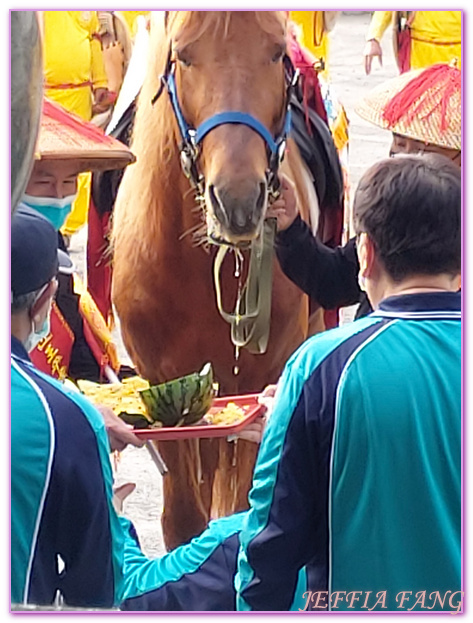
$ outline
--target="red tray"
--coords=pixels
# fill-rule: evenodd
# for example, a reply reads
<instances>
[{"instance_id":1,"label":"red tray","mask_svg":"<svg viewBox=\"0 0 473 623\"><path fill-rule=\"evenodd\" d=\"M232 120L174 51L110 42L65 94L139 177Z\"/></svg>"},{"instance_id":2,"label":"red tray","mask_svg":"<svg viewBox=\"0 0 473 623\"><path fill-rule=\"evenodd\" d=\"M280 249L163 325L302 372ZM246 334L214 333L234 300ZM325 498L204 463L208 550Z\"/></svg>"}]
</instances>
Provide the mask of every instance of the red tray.
<instances>
[{"instance_id":1,"label":"red tray","mask_svg":"<svg viewBox=\"0 0 473 623\"><path fill-rule=\"evenodd\" d=\"M138 429L133 431L137 436L146 439L164 441L197 438L205 438L224 437L238 433L246 426L255 420L258 416L263 414L266 408L258 402L259 394L248 394L250 395L230 396L214 399L209 412L221 410L230 402L234 403L246 412L245 417L240 421L234 424L228 425L197 425L182 427L165 427L153 429Z\"/></svg>"}]
</instances>

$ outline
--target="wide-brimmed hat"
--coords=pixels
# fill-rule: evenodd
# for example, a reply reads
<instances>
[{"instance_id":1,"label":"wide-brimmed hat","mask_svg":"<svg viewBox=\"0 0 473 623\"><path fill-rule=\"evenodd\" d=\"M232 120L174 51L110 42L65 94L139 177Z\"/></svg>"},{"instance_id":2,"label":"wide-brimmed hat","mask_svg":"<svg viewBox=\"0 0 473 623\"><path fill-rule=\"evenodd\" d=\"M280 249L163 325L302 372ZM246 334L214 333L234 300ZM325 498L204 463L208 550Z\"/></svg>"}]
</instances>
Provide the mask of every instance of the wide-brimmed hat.
<instances>
[{"instance_id":1,"label":"wide-brimmed hat","mask_svg":"<svg viewBox=\"0 0 473 623\"><path fill-rule=\"evenodd\" d=\"M135 156L128 147L113 137L106 135L102 129L70 112L48 98L44 98L40 130L35 155L35 160L57 160L78 162L78 171L98 171L120 169L135 161Z\"/></svg>"},{"instance_id":2,"label":"wide-brimmed hat","mask_svg":"<svg viewBox=\"0 0 473 623\"><path fill-rule=\"evenodd\" d=\"M409 71L381 84L370 92L355 108L355 112L364 119L380 127L410 138L445 148L461 150L461 71L452 64L437 64L426 68Z\"/></svg>"}]
</instances>

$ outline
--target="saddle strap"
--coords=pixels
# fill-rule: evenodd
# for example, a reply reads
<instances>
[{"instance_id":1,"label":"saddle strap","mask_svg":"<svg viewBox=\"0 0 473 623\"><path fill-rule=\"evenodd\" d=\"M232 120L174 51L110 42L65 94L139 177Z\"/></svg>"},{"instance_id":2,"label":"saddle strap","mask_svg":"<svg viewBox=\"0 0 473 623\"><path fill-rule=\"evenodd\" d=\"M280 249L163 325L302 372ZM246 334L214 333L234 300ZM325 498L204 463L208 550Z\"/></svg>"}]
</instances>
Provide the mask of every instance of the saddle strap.
<instances>
[{"instance_id":1,"label":"saddle strap","mask_svg":"<svg viewBox=\"0 0 473 623\"><path fill-rule=\"evenodd\" d=\"M272 277L274 250L274 242L276 231L276 219L268 219L264 224L263 231L259 238L252 246L250 253L250 261L247 279L233 313L226 312L223 308L221 293L220 276L222 263L230 247L223 245L218 250L214 263L214 282L216 294L217 307L222 318L231 325L231 337L233 345L243 348L254 354L262 354L266 352L270 329L272 286Z\"/></svg>"}]
</instances>

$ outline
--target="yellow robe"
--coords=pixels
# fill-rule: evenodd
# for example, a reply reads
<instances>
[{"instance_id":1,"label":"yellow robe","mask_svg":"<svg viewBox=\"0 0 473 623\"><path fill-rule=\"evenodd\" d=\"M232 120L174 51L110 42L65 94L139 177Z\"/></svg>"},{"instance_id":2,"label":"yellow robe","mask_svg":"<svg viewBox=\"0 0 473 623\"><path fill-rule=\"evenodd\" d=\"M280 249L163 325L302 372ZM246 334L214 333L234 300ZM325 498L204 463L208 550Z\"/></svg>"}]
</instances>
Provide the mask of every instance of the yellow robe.
<instances>
[{"instance_id":1,"label":"yellow robe","mask_svg":"<svg viewBox=\"0 0 473 623\"><path fill-rule=\"evenodd\" d=\"M308 49L311 54L317 58L324 59L325 70L320 72L321 82L329 82L329 58L330 38L324 24L324 11L302 11L289 11L289 19L299 27L298 39L304 48ZM346 146L348 142L348 122L345 111L342 106L337 106L337 113L335 118L329 120L331 130L337 149L341 152Z\"/></svg>"},{"instance_id":2,"label":"yellow robe","mask_svg":"<svg viewBox=\"0 0 473 623\"><path fill-rule=\"evenodd\" d=\"M424 68L436 63L443 62L447 63L456 58L458 68L461 68L461 11L434 11L416 11L411 26L411 69ZM374 11L366 39L376 39L379 43L385 31L394 22L394 11Z\"/></svg>"},{"instance_id":3,"label":"yellow robe","mask_svg":"<svg viewBox=\"0 0 473 623\"><path fill-rule=\"evenodd\" d=\"M96 11L43 11L43 37L45 92L46 96L61 104L68 110L77 114L88 121L92 118L92 91L98 88L107 87L107 82L100 41L93 37L100 30Z\"/></svg>"},{"instance_id":4,"label":"yellow robe","mask_svg":"<svg viewBox=\"0 0 473 623\"><path fill-rule=\"evenodd\" d=\"M45 95L62 105L66 109L77 114L89 122L92 117L93 90L107 87L107 82L100 41L93 37L100 27L96 11L41 11L43 42ZM62 230L64 234L71 235L86 223L90 196L90 172L79 175L78 195Z\"/></svg>"},{"instance_id":5,"label":"yellow robe","mask_svg":"<svg viewBox=\"0 0 473 623\"><path fill-rule=\"evenodd\" d=\"M289 19L300 27L299 40L302 45L306 48L317 58L323 59L325 66L325 71L320 73L326 77L328 76L329 37L324 27L323 11L308 11L301 10L297 11L289 11Z\"/></svg>"}]
</instances>

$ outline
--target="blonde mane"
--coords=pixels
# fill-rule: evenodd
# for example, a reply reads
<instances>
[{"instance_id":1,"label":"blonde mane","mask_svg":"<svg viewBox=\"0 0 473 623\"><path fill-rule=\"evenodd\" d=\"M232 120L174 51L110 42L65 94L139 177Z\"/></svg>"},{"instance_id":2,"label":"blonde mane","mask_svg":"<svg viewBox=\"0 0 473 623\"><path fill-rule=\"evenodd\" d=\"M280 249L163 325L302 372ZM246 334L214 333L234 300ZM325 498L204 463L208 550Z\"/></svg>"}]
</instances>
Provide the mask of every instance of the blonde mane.
<instances>
[{"instance_id":1,"label":"blonde mane","mask_svg":"<svg viewBox=\"0 0 473 623\"><path fill-rule=\"evenodd\" d=\"M214 37L227 38L230 27L230 23L236 12L234 11L173 11L168 14L166 31L167 30L172 41L173 40L179 39L183 45L189 44L199 39L208 32ZM254 17L261 29L266 33L271 33L279 30L285 32L287 18L284 11L247 11L239 13L246 13Z\"/></svg>"}]
</instances>

